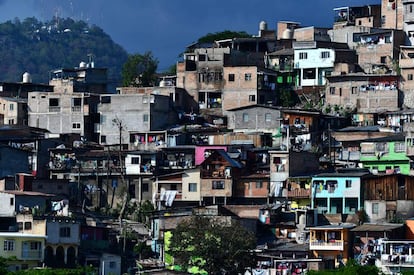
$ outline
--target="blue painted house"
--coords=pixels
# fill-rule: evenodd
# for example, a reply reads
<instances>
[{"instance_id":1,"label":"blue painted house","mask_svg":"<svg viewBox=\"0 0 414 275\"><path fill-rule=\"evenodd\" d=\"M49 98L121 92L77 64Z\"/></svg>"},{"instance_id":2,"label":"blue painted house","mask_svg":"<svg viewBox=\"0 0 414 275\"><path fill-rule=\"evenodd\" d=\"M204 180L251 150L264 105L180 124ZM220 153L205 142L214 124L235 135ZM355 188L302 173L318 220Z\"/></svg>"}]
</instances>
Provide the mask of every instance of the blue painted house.
<instances>
[{"instance_id":1,"label":"blue painted house","mask_svg":"<svg viewBox=\"0 0 414 275\"><path fill-rule=\"evenodd\" d=\"M312 179L311 207L317 209L319 213L330 214L354 214L363 207L363 203L362 199L363 195L362 188L362 179L370 174L368 170L364 169L354 169L350 170L344 169L338 172L332 173L324 173L313 176Z\"/></svg>"}]
</instances>

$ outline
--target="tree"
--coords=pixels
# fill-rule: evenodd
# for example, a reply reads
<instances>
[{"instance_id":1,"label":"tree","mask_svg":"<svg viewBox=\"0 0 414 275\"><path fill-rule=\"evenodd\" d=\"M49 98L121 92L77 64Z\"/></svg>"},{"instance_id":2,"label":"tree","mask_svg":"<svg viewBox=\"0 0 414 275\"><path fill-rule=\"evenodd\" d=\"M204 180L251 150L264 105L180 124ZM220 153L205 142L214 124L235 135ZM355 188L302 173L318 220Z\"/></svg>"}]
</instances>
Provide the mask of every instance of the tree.
<instances>
[{"instance_id":1,"label":"tree","mask_svg":"<svg viewBox=\"0 0 414 275\"><path fill-rule=\"evenodd\" d=\"M138 54L129 55L122 69L122 78L123 86L148 87L153 86L156 80L155 74L157 69L158 64L158 60L154 58L151 52L146 52L144 55Z\"/></svg>"},{"instance_id":2,"label":"tree","mask_svg":"<svg viewBox=\"0 0 414 275\"><path fill-rule=\"evenodd\" d=\"M248 231L237 222L223 222L220 217L212 218L197 216L192 217L180 223L172 233L169 245L166 249L167 253L174 257L174 261L186 270L192 267L198 267L199 270L204 270L210 274L236 274L243 273L249 267L253 266L255 261L251 251L256 245L256 241L253 233Z\"/></svg>"},{"instance_id":3,"label":"tree","mask_svg":"<svg viewBox=\"0 0 414 275\"><path fill-rule=\"evenodd\" d=\"M197 42L200 43L208 43L213 42L217 40L229 39L236 38L248 38L253 36L243 31L235 31L225 30L225 31L213 33L208 33L208 34L204 36L199 38Z\"/></svg>"},{"instance_id":4,"label":"tree","mask_svg":"<svg viewBox=\"0 0 414 275\"><path fill-rule=\"evenodd\" d=\"M349 260L346 265L338 269L334 270L312 271L313 270L308 271L308 275L334 275L338 274L345 275L376 275L381 274L376 266L370 265L361 265L357 264L354 260Z\"/></svg>"}]
</instances>

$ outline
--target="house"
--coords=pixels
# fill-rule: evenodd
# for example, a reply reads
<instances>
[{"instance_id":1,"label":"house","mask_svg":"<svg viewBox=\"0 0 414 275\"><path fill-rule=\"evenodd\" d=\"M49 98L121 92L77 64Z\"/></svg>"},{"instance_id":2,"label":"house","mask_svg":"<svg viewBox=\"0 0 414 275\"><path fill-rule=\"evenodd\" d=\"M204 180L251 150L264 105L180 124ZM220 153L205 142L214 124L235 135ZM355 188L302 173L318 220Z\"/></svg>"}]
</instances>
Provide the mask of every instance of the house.
<instances>
[{"instance_id":1,"label":"house","mask_svg":"<svg viewBox=\"0 0 414 275\"><path fill-rule=\"evenodd\" d=\"M100 99L100 103L97 108L99 113L100 119L99 127L96 127L96 131L99 136L99 144L112 145L123 144L127 149L131 145L133 149L147 150L160 145L160 142L165 142L166 138L162 131L170 125L174 125L178 120L178 115L173 111L170 97L153 93L154 94L121 94L101 95ZM138 147L139 144L146 144L145 148ZM148 146L148 144L153 144L153 146Z\"/></svg>"},{"instance_id":2,"label":"house","mask_svg":"<svg viewBox=\"0 0 414 275\"><path fill-rule=\"evenodd\" d=\"M16 215L16 213L23 213L37 211L44 212L47 206L47 201L54 197L54 195L37 192L30 191L14 190L5 190L0 192L0 200L4 202L4 203L0 205L0 216L7 217L12 217Z\"/></svg>"},{"instance_id":3,"label":"house","mask_svg":"<svg viewBox=\"0 0 414 275\"><path fill-rule=\"evenodd\" d=\"M354 257L352 252L353 242L353 238L350 231L356 226L354 224L350 224L342 223L344 224L334 225L334 224L309 227L310 236L309 243L309 248L314 257L322 258L325 265L325 269L333 269L347 262Z\"/></svg>"},{"instance_id":4,"label":"house","mask_svg":"<svg viewBox=\"0 0 414 275\"><path fill-rule=\"evenodd\" d=\"M240 177L242 167L242 164L232 158L223 150L215 150L200 166L201 190L201 196L202 200L206 205L217 204L227 204L227 200L231 199L234 195L235 184Z\"/></svg>"},{"instance_id":5,"label":"house","mask_svg":"<svg viewBox=\"0 0 414 275\"><path fill-rule=\"evenodd\" d=\"M248 133L249 132L260 134L262 135L263 142L260 147L270 146L271 147L273 146L272 142L272 137L278 134L278 132L281 126L282 117L280 108L270 106L260 105L250 105L252 106L247 106L228 110L228 129L230 129L234 132Z\"/></svg>"},{"instance_id":6,"label":"house","mask_svg":"<svg viewBox=\"0 0 414 275\"><path fill-rule=\"evenodd\" d=\"M325 93L325 105L329 113L333 111L338 113L346 111L349 112L356 111L353 115L353 124L360 126L374 125L378 122L374 119L378 113L388 111L396 111L400 108L399 101L399 95L398 91L399 85L399 76L395 75L374 74L370 74L354 73L356 74L335 75L327 76L327 85Z\"/></svg>"},{"instance_id":7,"label":"house","mask_svg":"<svg viewBox=\"0 0 414 275\"><path fill-rule=\"evenodd\" d=\"M404 44L405 33L401 30L393 29L380 29L376 31L372 30L366 33L360 33L355 35L354 40L359 42L356 50L358 57L358 64L366 74L396 74L396 69L393 63L394 61L399 59L399 47Z\"/></svg>"},{"instance_id":8,"label":"house","mask_svg":"<svg viewBox=\"0 0 414 275\"><path fill-rule=\"evenodd\" d=\"M3 106L0 109L0 123L7 125L27 125L28 121L27 104L27 99L15 98L4 97L0 97L0 106Z\"/></svg>"},{"instance_id":9,"label":"house","mask_svg":"<svg viewBox=\"0 0 414 275\"><path fill-rule=\"evenodd\" d=\"M406 175L410 175L411 171L410 159L406 154L406 145L405 136L401 133L386 137L373 139L362 140L360 144L361 151L360 162L364 168L370 169L373 174L385 174L398 173Z\"/></svg>"},{"instance_id":10,"label":"house","mask_svg":"<svg viewBox=\"0 0 414 275\"><path fill-rule=\"evenodd\" d=\"M46 229L48 238L46 242L45 253L45 264L50 267L75 267L78 263L77 258L78 258L80 243L80 228L81 224L79 220L66 216L58 216L54 217L48 217L46 220Z\"/></svg>"},{"instance_id":11,"label":"house","mask_svg":"<svg viewBox=\"0 0 414 275\"><path fill-rule=\"evenodd\" d=\"M414 215L413 208L414 193L413 184L413 177L408 175L391 173L389 174L384 174L372 175L364 179L363 186L364 208L371 222L385 222L397 221L404 218L409 218Z\"/></svg>"},{"instance_id":12,"label":"house","mask_svg":"<svg viewBox=\"0 0 414 275\"><path fill-rule=\"evenodd\" d=\"M299 70L297 86L305 87L314 86L322 86L326 84L325 76L330 74L333 70L335 61L335 51L332 46L330 47L319 47L317 41L297 41L293 43L294 55L294 68Z\"/></svg>"},{"instance_id":13,"label":"house","mask_svg":"<svg viewBox=\"0 0 414 275\"><path fill-rule=\"evenodd\" d=\"M157 157L155 151L130 151L126 152L125 159L125 176L130 180L130 185L131 197L136 199L140 202L146 200L151 200L152 196L152 188L151 178L156 167L157 163Z\"/></svg>"},{"instance_id":14,"label":"house","mask_svg":"<svg viewBox=\"0 0 414 275\"><path fill-rule=\"evenodd\" d=\"M382 241L387 240L399 240L403 236L405 232L403 224L397 224L383 223L379 224L373 223L365 223L350 230L354 235L354 248L355 258L361 263L369 262L371 258L375 259L376 257L382 249L381 245Z\"/></svg>"},{"instance_id":15,"label":"house","mask_svg":"<svg viewBox=\"0 0 414 275\"><path fill-rule=\"evenodd\" d=\"M175 207L196 206L201 204L201 199L200 170L196 168L194 169L188 169L167 174L155 175L153 179L153 204L159 207L157 209Z\"/></svg>"},{"instance_id":16,"label":"house","mask_svg":"<svg viewBox=\"0 0 414 275\"><path fill-rule=\"evenodd\" d=\"M410 240L381 240L380 253L379 251L380 256L379 260L380 260L379 266L380 270L386 274L393 274L399 272L409 271L413 270L414 266L413 256L412 255L414 247L414 241Z\"/></svg>"},{"instance_id":17,"label":"house","mask_svg":"<svg viewBox=\"0 0 414 275\"><path fill-rule=\"evenodd\" d=\"M84 137L88 140L98 142L97 138L94 132L94 124L98 122L97 119L96 107L99 100L99 96L88 92L76 92L72 82L65 82L60 90L53 92L33 92L29 93L28 104L28 126L46 129L52 133L57 134L77 134Z\"/></svg>"},{"instance_id":18,"label":"house","mask_svg":"<svg viewBox=\"0 0 414 275\"><path fill-rule=\"evenodd\" d=\"M363 206L362 182L364 178L370 174L367 170L356 171L352 170L348 172L346 169L335 173L324 173L313 176L312 179L311 208L317 208L318 213L331 214L356 214Z\"/></svg>"},{"instance_id":19,"label":"house","mask_svg":"<svg viewBox=\"0 0 414 275\"><path fill-rule=\"evenodd\" d=\"M293 208L299 208L309 206L310 204L311 191L310 186L311 175L315 173L315 171L319 171L319 162L317 156L310 152L300 152L277 150L269 150L270 166L270 185L269 196L273 202L280 200L284 201L287 199L291 202Z\"/></svg>"},{"instance_id":20,"label":"house","mask_svg":"<svg viewBox=\"0 0 414 275\"><path fill-rule=\"evenodd\" d=\"M11 271L16 271L36 267L40 267L44 259L44 254L45 242L48 237L44 234L32 234L17 232L0 232L0 243L2 243L3 247L0 251L0 256L3 258L10 258L14 259L8 262L8 269Z\"/></svg>"}]
</instances>

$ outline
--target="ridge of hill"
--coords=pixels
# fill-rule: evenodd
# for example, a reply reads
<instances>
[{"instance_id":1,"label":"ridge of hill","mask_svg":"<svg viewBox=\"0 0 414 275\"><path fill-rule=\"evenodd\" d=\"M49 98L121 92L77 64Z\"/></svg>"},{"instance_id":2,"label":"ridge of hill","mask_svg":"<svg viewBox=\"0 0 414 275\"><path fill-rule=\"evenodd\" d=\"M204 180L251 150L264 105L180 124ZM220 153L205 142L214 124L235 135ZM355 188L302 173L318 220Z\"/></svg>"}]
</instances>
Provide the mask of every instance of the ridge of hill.
<instances>
[{"instance_id":1,"label":"ridge of hill","mask_svg":"<svg viewBox=\"0 0 414 275\"><path fill-rule=\"evenodd\" d=\"M83 21L75 21L72 19L54 18L50 21L42 22L33 17L22 20L16 19L13 21L8 21L0 24L0 81L5 82L21 82L23 73L27 72L31 74L32 81L36 83L48 83L49 77L49 72L54 69L79 67L80 62L90 61L93 59L96 68L108 68L108 77L109 85L116 85L121 82L121 73L122 67L128 57L128 53L119 45L114 42L102 29L94 25L89 25Z\"/></svg>"}]
</instances>

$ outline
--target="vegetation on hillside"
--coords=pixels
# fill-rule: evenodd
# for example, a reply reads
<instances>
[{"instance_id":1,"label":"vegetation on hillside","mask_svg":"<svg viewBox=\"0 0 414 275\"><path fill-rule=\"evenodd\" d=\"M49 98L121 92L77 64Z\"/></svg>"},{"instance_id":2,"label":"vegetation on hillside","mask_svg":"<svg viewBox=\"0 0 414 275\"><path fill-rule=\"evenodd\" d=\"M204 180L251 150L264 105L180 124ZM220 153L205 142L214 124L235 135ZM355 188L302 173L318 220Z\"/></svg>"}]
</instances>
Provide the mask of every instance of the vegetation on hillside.
<instances>
[{"instance_id":1,"label":"vegetation on hillside","mask_svg":"<svg viewBox=\"0 0 414 275\"><path fill-rule=\"evenodd\" d=\"M233 222L230 224L213 218L198 216L193 216L191 219L181 222L173 232L165 253L174 257L174 263L182 267L182 271L192 269L203 270L208 274L240 274L244 273L245 269L254 266L255 260L250 251L256 247L256 239L252 232L248 231L238 223Z\"/></svg>"},{"instance_id":2,"label":"vegetation on hillside","mask_svg":"<svg viewBox=\"0 0 414 275\"><path fill-rule=\"evenodd\" d=\"M236 31L224 30L224 31L213 33L209 33L199 38L197 42L200 43L206 43L213 42L217 40L229 39L236 38L248 38L253 36L249 34L244 31Z\"/></svg>"},{"instance_id":3,"label":"vegetation on hillside","mask_svg":"<svg viewBox=\"0 0 414 275\"><path fill-rule=\"evenodd\" d=\"M94 59L95 67L104 68L108 68L108 77L110 82L120 83L121 79L120 75L121 69L128 57L127 52L119 45L113 42L111 38L100 28L94 25L90 26L85 21L75 21L72 19L54 18L50 21L46 22L42 22L33 17L22 20L16 19L13 21L8 21L0 24L0 58L2 61L0 65L0 71L1 81L10 82L18 82L22 80L22 76L25 71L31 74L33 82L42 83L48 83L49 71L60 68L73 68L79 66L81 61L88 62L90 57Z\"/></svg>"}]
</instances>

